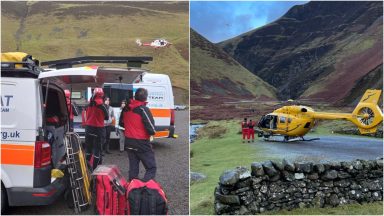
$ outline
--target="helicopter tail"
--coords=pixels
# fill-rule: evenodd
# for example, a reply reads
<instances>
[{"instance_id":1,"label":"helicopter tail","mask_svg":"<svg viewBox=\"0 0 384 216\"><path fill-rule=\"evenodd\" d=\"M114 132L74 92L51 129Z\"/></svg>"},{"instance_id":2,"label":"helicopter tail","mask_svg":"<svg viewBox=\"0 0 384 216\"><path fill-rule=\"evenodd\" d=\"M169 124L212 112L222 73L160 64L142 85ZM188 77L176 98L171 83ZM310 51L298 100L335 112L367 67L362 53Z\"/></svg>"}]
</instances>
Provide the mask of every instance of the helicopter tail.
<instances>
[{"instance_id":1,"label":"helicopter tail","mask_svg":"<svg viewBox=\"0 0 384 216\"><path fill-rule=\"evenodd\" d=\"M376 90L368 89L365 93L356 107L353 112L351 121L358 127L361 134L375 133L379 124L383 121L383 115L381 110L378 104L381 94L382 90Z\"/></svg>"},{"instance_id":2,"label":"helicopter tail","mask_svg":"<svg viewBox=\"0 0 384 216\"><path fill-rule=\"evenodd\" d=\"M142 43L140 39L136 39L136 44L140 46L142 46Z\"/></svg>"}]
</instances>

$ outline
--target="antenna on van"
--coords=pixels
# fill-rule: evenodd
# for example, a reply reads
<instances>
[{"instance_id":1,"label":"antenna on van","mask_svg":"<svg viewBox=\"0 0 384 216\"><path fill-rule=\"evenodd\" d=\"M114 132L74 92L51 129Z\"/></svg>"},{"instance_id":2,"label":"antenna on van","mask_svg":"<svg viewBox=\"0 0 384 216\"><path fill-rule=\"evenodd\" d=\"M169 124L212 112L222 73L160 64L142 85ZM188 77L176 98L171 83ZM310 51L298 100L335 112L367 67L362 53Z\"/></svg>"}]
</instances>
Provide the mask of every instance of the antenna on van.
<instances>
[{"instance_id":1,"label":"antenna on van","mask_svg":"<svg viewBox=\"0 0 384 216\"><path fill-rule=\"evenodd\" d=\"M90 63L109 63L124 64L124 63L129 67L138 67L140 68L143 64L147 64L151 61L153 61L153 57L149 56L82 56L84 57L79 57L64 59L49 61L41 62L41 66L47 66L50 68L62 69L65 68L72 68L73 65L83 64Z\"/></svg>"}]
</instances>

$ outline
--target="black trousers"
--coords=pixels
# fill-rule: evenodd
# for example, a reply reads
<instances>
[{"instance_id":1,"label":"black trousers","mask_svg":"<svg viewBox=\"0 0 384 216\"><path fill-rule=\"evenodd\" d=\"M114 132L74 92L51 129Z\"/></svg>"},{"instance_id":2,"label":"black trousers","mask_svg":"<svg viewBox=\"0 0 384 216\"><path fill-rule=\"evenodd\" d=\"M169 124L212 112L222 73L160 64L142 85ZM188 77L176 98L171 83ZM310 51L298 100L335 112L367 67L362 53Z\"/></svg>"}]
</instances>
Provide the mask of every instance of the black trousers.
<instances>
[{"instance_id":1,"label":"black trousers","mask_svg":"<svg viewBox=\"0 0 384 216\"><path fill-rule=\"evenodd\" d=\"M95 169L98 165L102 163L101 146L102 148L102 135L103 137L104 128L100 127L86 126L85 135L85 153L87 161L89 161L92 166L92 169Z\"/></svg>"},{"instance_id":2,"label":"black trousers","mask_svg":"<svg viewBox=\"0 0 384 216\"><path fill-rule=\"evenodd\" d=\"M146 140L140 140L132 139L125 137L125 145L128 153L129 163L129 181L133 179L137 179L139 174L139 165L141 161L146 171L144 176L143 181L148 181L155 178L156 174L156 161L153 149L152 151L150 142Z\"/></svg>"},{"instance_id":3,"label":"black trousers","mask_svg":"<svg viewBox=\"0 0 384 216\"><path fill-rule=\"evenodd\" d=\"M112 126L105 126L104 128L105 134L104 134L105 136L103 140L103 151L109 151L110 138L110 134L112 130Z\"/></svg>"}]
</instances>

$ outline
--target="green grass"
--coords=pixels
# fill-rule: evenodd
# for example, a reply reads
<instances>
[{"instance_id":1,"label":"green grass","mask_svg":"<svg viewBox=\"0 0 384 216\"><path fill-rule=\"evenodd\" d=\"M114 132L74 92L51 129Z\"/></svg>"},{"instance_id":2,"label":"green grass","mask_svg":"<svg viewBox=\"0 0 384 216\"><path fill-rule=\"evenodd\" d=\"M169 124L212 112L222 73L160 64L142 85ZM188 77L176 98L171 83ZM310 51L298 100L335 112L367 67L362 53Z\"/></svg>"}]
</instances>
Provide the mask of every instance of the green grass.
<instances>
[{"instance_id":1,"label":"green grass","mask_svg":"<svg viewBox=\"0 0 384 216\"><path fill-rule=\"evenodd\" d=\"M188 103L189 79L189 61L186 54L189 48L189 18L188 9L183 12L169 12L159 11L138 6L134 8L126 7L128 11L125 15L117 14L110 8L104 15L90 14L85 18L78 19L72 14L65 14L61 17L54 14L62 8L74 8L86 5L60 2L50 4L59 4L60 8L47 11L43 10L39 13L28 16L25 21L25 27L21 39L21 51L31 54L41 62L51 60L74 57L80 55L153 56L153 61L144 67L158 73L164 73L169 75L173 86L183 89L184 99L177 103ZM20 18L12 17L2 12L1 20L2 52L16 51L16 41L15 34L20 25ZM170 47L157 49L150 47L140 47L134 42L139 38L144 42L151 41L157 38L164 38L173 43ZM99 5L103 2L92 2L88 4L91 12L93 5ZM141 11L132 14L131 11Z\"/></svg>"},{"instance_id":2,"label":"green grass","mask_svg":"<svg viewBox=\"0 0 384 216\"><path fill-rule=\"evenodd\" d=\"M202 173L208 177L205 180L191 184L190 204L191 214L214 214L213 205L213 192L216 185L222 172L229 169L233 169L238 166L244 166L250 169L251 162L262 161L275 158L269 158L264 155L261 147L250 146L241 142L241 138L239 134L239 122L235 121L221 121L219 122L211 122L208 124L215 124L219 123L222 127L227 127L227 132L222 138L212 139L208 139L205 137L197 140L191 144L191 151L193 152L193 156L190 161L191 165L191 171Z\"/></svg>"}]
</instances>

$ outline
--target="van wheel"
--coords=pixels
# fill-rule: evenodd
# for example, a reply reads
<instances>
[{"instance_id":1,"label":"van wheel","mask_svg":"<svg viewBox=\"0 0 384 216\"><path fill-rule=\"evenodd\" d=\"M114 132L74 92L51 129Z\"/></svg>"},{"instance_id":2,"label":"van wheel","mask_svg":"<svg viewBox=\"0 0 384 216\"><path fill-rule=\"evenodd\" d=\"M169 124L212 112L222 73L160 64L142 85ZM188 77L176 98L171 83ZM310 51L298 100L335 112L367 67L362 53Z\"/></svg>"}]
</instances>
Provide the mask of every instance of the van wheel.
<instances>
[{"instance_id":1,"label":"van wheel","mask_svg":"<svg viewBox=\"0 0 384 216\"><path fill-rule=\"evenodd\" d=\"M5 187L4 188L3 183L1 183L1 214L4 214L7 209L8 206L7 195Z\"/></svg>"}]
</instances>

